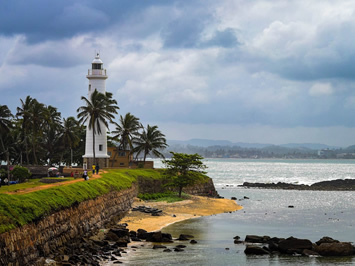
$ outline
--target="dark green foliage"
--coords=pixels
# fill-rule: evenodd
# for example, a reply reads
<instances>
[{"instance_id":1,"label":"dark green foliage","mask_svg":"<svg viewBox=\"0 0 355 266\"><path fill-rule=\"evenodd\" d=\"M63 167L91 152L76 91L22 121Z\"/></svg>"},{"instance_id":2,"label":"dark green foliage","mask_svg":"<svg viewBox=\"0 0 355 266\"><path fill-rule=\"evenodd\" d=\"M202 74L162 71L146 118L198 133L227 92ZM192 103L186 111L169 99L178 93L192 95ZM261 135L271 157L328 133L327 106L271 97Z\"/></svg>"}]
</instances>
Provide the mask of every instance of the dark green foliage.
<instances>
[{"instance_id":1,"label":"dark green foliage","mask_svg":"<svg viewBox=\"0 0 355 266\"><path fill-rule=\"evenodd\" d=\"M13 170L11 172L12 176L14 180L19 180L19 182L23 182L24 180L29 178L32 175L30 171L25 167L19 166L15 166Z\"/></svg>"},{"instance_id":2,"label":"dark green foliage","mask_svg":"<svg viewBox=\"0 0 355 266\"><path fill-rule=\"evenodd\" d=\"M170 202L168 203L174 202L181 201L189 197L187 194L184 194L184 197L179 197L177 194L177 193L170 191L162 193L151 193L138 194L138 198L142 199L143 200L163 201Z\"/></svg>"},{"instance_id":3,"label":"dark green foliage","mask_svg":"<svg viewBox=\"0 0 355 266\"><path fill-rule=\"evenodd\" d=\"M202 182L207 178L204 174L207 172L202 171L207 168L202 161L203 157L198 154L190 154L178 153L170 152L174 156L169 160L164 160L163 162L166 167L165 175L169 181L167 185L179 188L179 197L181 197L182 189L187 186L195 184L202 181Z\"/></svg>"}]
</instances>

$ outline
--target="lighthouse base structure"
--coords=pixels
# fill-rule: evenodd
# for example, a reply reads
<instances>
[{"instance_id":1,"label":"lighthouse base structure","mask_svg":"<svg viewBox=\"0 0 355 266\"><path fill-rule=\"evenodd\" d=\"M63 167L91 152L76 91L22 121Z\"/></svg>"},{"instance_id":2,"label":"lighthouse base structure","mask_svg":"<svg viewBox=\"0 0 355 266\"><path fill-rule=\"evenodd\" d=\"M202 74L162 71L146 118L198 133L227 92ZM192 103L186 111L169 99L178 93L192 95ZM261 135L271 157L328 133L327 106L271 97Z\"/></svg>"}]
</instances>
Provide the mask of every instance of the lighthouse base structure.
<instances>
[{"instance_id":1,"label":"lighthouse base structure","mask_svg":"<svg viewBox=\"0 0 355 266\"><path fill-rule=\"evenodd\" d=\"M83 164L84 168L88 169L88 170L92 169L92 165L95 164L95 165L99 164L100 168L100 169L109 167L109 158L95 158L95 162L93 157L83 157Z\"/></svg>"}]
</instances>

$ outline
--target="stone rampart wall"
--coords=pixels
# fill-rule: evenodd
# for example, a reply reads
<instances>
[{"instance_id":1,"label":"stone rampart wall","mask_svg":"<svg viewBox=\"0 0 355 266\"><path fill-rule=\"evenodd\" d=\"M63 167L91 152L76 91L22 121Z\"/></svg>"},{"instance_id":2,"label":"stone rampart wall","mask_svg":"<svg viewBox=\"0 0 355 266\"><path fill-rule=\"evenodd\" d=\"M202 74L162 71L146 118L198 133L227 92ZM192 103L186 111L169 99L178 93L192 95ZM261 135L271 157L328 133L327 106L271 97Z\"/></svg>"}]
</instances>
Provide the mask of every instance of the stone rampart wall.
<instances>
[{"instance_id":1,"label":"stone rampart wall","mask_svg":"<svg viewBox=\"0 0 355 266\"><path fill-rule=\"evenodd\" d=\"M137 186L134 185L131 189L127 189L119 192L115 191L109 193L92 200L88 200L66 209L62 210L42 219L36 223L29 224L15 229L0 235L0 265L30 265L37 257L49 255L50 251L59 248L66 242L72 239L89 234L93 234L97 229L101 228L108 222L121 219L130 208L134 198L137 194Z\"/></svg>"},{"instance_id":2,"label":"stone rampart wall","mask_svg":"<svg viewBox=\"0 0 355 266\"><path fill-rule=\"evenodd\" d=\"M110 222L118 222L126 213L131 207L134 197L138 195L138 190L142 193L151 193L162 192L166 189L161 180L149 180L141 178L139 182L128 189L119 192L115 191L110 192L95 199L85 201L47 216L36 222L17 228L5 233L0 234L0 265L29 265L39 257L44 257L48 255L51 250L58 249L65 243L73 239L87 235L92 235L106 224ZM191 194L200 195L215 195L217 194L212 181L211 179L206 183L184 189L183 191Z\"/></svg>"}]
</instances>

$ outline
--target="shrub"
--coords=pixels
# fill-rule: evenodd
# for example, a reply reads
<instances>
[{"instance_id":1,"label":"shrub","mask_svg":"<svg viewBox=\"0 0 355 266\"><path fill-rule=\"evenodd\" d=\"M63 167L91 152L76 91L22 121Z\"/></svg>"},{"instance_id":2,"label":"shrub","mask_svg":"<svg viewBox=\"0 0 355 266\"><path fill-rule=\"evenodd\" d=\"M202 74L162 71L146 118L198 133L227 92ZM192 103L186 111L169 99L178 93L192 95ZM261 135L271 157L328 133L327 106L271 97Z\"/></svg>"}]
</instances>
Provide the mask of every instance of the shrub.
<instances>
[{"instance_id":1,"label":"shrub","mask_svg":"<svg viewBox=\"0 0 355 266\"><path fill-rule=\"evenodd\" d=\"M5 169L1 168L0 171L0 177L4 177L7 176L7 171Z\"/></svg>"},{"instance_id":2,"label":"shrub","mask_svg":"<svg viewBox=\"0 0 355 266\"><path fill-rule=\"evenodd\" d=\"M24 180L28 178L32 175L30 171L25 167L19 166L15 166L13 170L11 172L13 179L18 180L21 182L26 181Z\"/></svg>"},{"instance_id":3,"label":"shrub","mask_svg":"<svg viewBox=\"0 0 355 266\"><path fill-rule=\"evenodd\" d=\"M138 163L137 167L140 168L144 168L144 164L145 163L141 162L139 163Z\"/></svg>"}]
</instances>

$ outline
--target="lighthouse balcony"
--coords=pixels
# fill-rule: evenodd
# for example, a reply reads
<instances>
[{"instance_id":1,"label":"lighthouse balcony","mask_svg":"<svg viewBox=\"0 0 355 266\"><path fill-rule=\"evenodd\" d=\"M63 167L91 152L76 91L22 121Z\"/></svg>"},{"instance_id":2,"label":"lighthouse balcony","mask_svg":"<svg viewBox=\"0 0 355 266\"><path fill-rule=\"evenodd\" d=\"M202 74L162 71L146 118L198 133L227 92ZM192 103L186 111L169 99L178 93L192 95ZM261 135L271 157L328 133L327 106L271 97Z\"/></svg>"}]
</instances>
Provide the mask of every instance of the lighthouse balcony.
<instances>
[{"instance_id":1,"label":"lighthouse balcony","mask_svg":"<svg viewBox=\"0 0 355 266\"><path fill-rule=\"evenodd\" d=\"M88 76L107 76L106 71L106 69L89 69L88 72Z\"/></svg>"}]
</instances>

